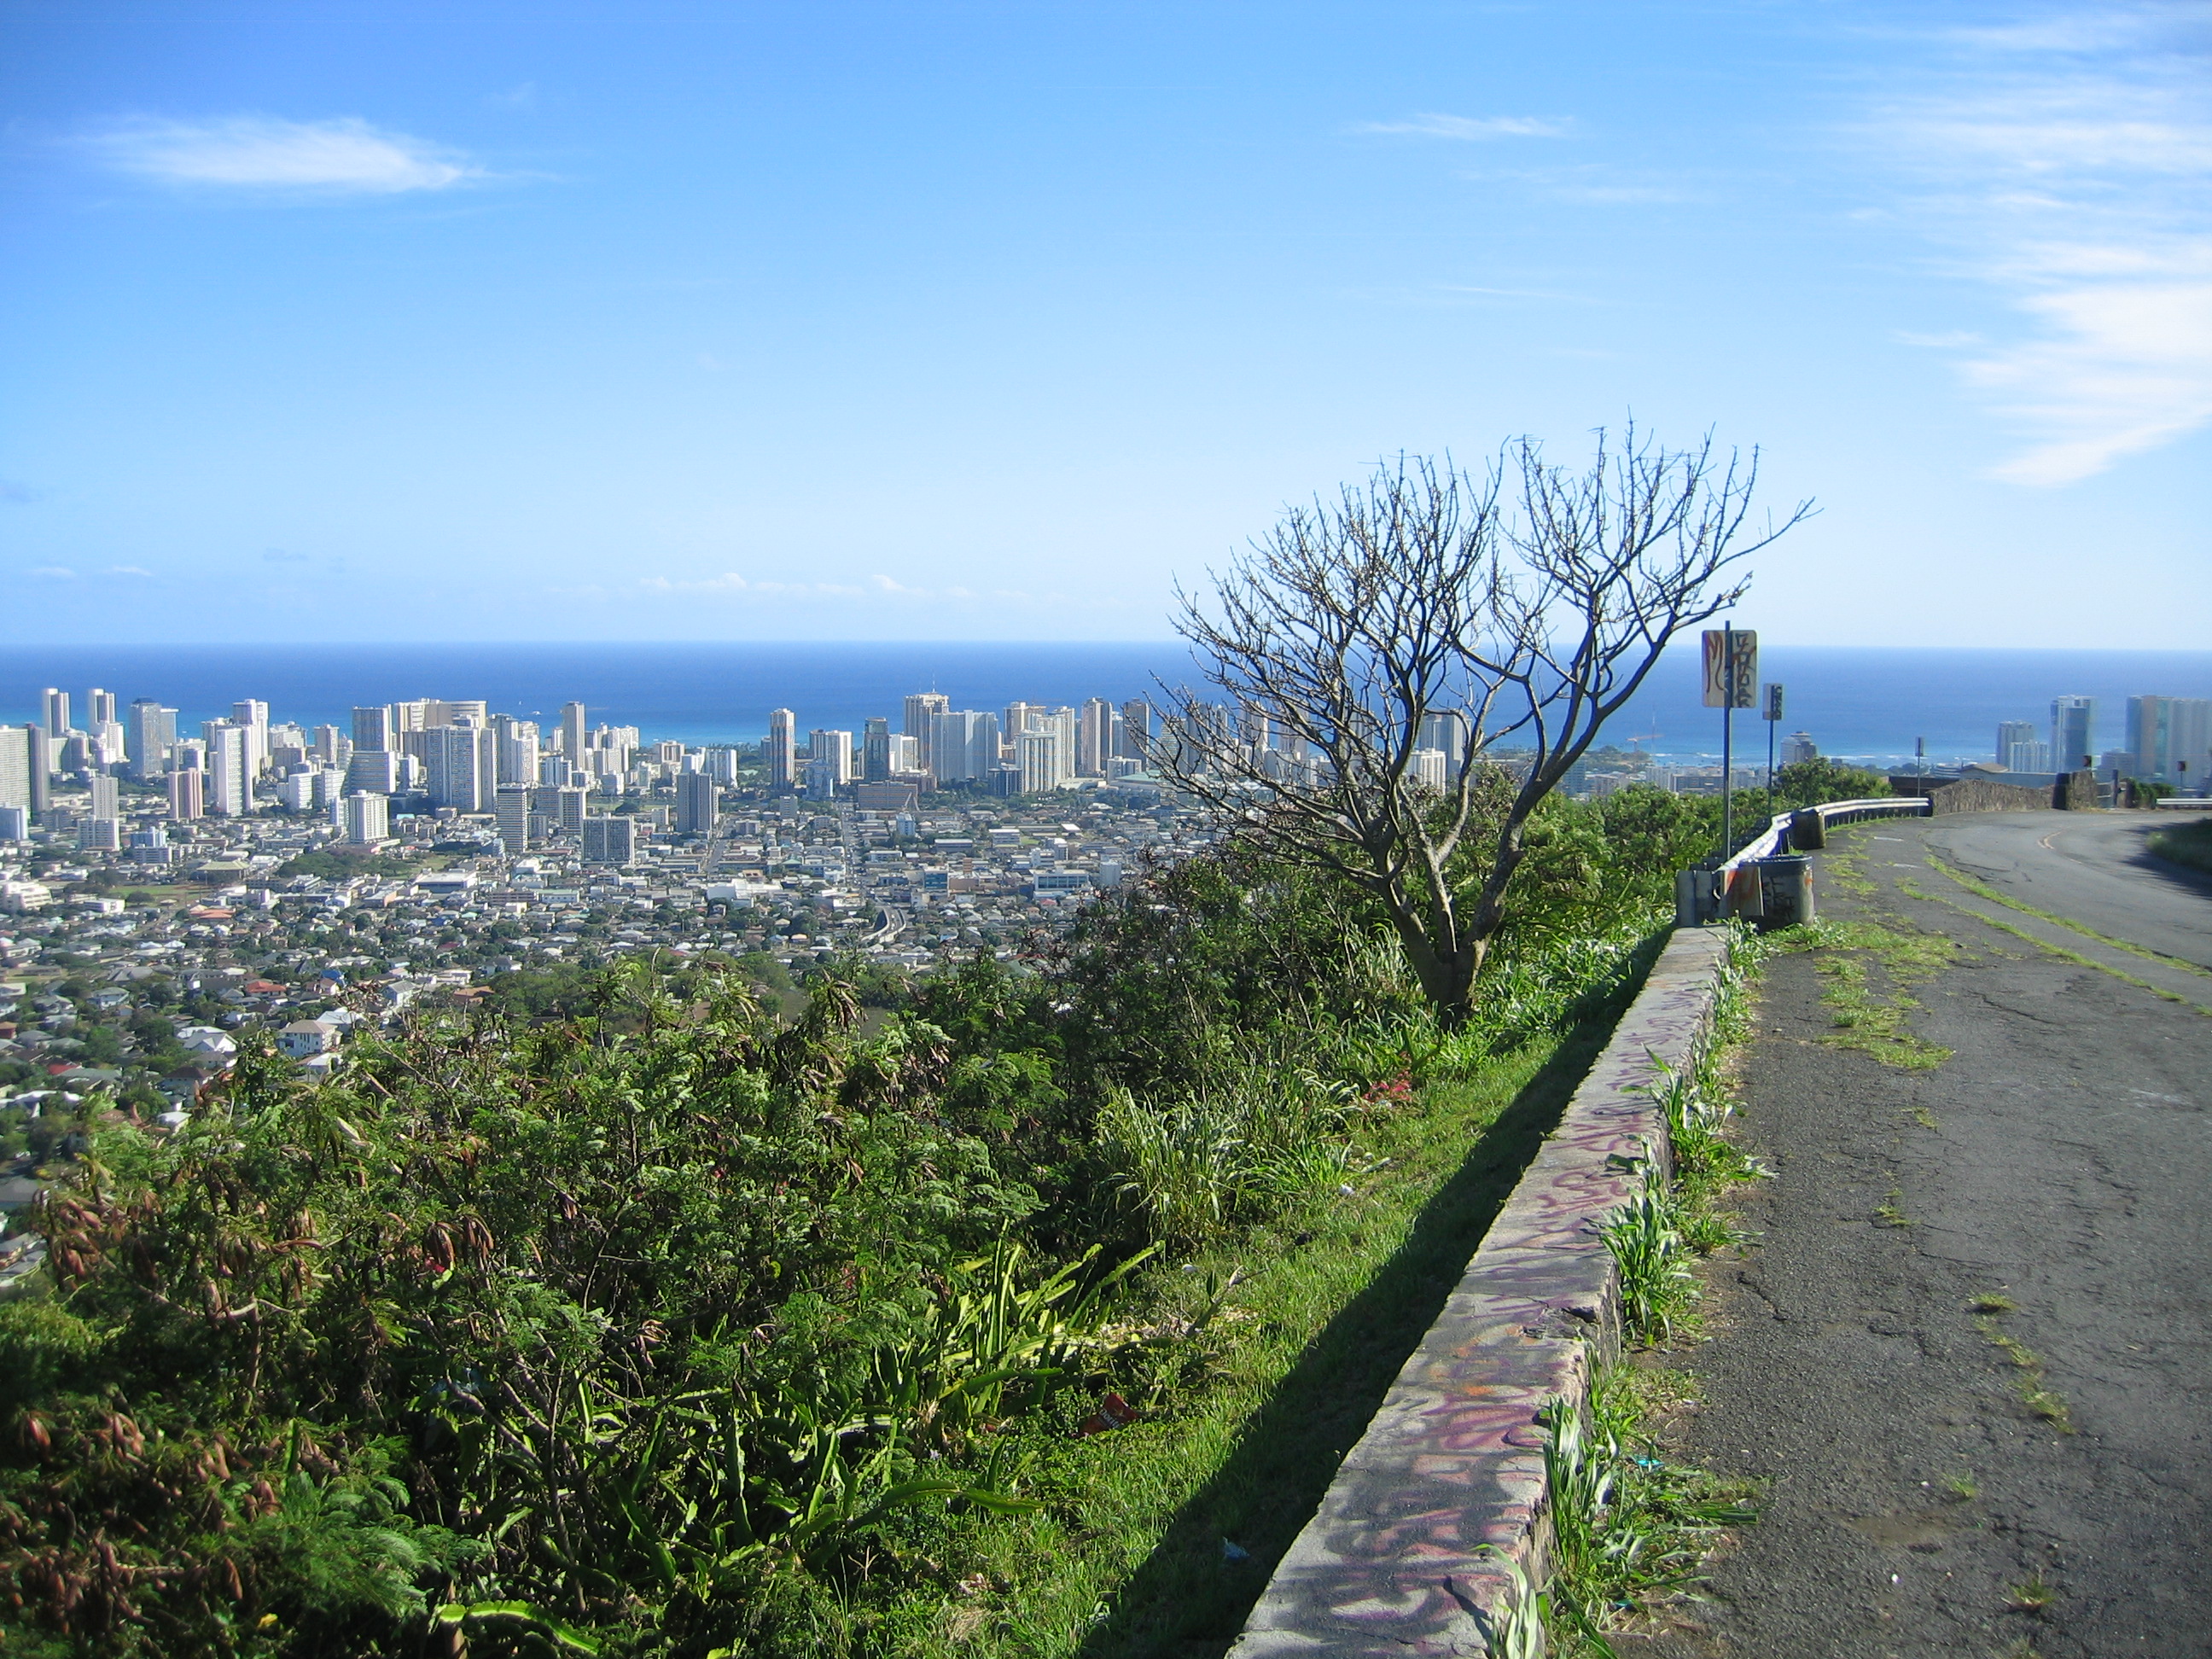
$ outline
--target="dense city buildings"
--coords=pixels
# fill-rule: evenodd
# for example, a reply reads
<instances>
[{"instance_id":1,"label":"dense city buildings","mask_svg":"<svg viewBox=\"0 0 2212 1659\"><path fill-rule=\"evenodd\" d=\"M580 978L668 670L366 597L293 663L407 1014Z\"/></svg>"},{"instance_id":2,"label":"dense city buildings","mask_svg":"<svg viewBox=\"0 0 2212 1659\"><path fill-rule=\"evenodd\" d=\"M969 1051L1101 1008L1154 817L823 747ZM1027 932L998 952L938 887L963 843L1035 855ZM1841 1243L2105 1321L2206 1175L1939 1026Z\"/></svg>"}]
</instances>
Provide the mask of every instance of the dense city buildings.
<instances>
[{"instance_id":1,"label":"dense city buildings","mask_svg":"<svg viewBox=\"0 0 2212 1659\"><path fill-rule=\"evenodd\" d=\"M1212 836L1208 818L1152 769L1158 716L1141 700L956 709L949 694L922 691L854 732L776 708L759 744L686 744L601 722L573 702L548 728L465 698L356 707L343 724L300 724L262 700L242 700L189 733L158 699L47 689L37 721L0 728L0 1060L67 1092L125 1075L72 1034L76 1014L14 1010L33 987L66 982L115 1004L180 1103L205 1069L179 1059L196 1042L216 1052L246 1027L266 1027L311 1067L340 1063L349 1020L381 1018L427 993L473 997L508 973L591 969L627 951L720 952L777 984L826 960L924 972L984 956L1017 959L1031 939L1150 864L1187 856ZM2212 702L2145 695L2128 700L2125 750L2103 755L2137 776L2196 787L2212 771ZM2046 726L2021 718L1998 726L1996 758L1968 769L2028 780L2096 750L2095 700L2060 696ZM1182 738L1204 750L1239 744L1273 776L1322 781L1322 761L1295 732L1221 708L1198 711ZM1607 745L1587 755L1565 781L1570 793L1601 796L1633 785L1711 794L1721 772ZM1414 781L1441 787L1469 736L1463 717L1443 713L1421 727ZM1819 757L1808 732L1779 740L1783 765ZM1761 769L1738 765L1735 787L1759 788Z\"/></svg>"}]
</instances>

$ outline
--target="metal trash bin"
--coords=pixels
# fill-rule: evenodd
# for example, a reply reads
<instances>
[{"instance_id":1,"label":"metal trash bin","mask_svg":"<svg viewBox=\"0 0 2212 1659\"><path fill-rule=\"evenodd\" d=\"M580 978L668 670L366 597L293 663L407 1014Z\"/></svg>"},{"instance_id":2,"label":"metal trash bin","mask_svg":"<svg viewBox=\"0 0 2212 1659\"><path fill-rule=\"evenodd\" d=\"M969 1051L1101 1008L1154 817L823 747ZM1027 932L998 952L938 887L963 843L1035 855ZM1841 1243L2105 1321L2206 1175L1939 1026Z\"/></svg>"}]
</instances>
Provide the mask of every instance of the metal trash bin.
<instances>
[{"instance_id":1,"label":"metal trash bin","mask_svg":"<svg viewBox=\"0 0 2212 1659\"><path fill-rule=\"evenodd\" d=\"M1681 927L1701 927L1714 921L1723 911L1718 889L1718 872L1708 864L1702 864L1677 872L1675 880L1676 897L1676 924Z\"/></svg>"},{"instance_id":2,"label":"metal trash bin","mask_svg":"<svg viewBox=\"0 0 2212 1659\"><path fill-rule=\"evenodd\" d=\"M1810 859L1796 855L1784 855L1757 861L1763 908L1762 927L1770 929L1806 923L1815 919L1816 910Z\"/></svg>"},{"instance_id":3,"label":"metal trash bin","mask_svg":"<svg viewBox=\"0 0 2212 1659\"><path fill-rule=\"evenodd\" d=\"M1789 838L1791 848L1798 851L1823 850L1826 843L1826 823L1817 809L1808 808L1794 811L1789 829Z\"/></svg>"}]
</instances>

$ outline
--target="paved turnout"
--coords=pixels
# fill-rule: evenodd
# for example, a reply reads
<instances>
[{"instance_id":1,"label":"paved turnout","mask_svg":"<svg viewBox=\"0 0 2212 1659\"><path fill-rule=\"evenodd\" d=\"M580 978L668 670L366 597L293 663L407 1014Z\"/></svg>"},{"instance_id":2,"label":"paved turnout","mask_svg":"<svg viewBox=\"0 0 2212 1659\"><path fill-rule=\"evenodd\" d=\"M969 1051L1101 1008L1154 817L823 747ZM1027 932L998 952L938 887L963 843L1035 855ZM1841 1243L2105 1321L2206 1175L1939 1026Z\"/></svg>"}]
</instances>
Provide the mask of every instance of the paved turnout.
<instances>
[{"instance_id":1,"label":"paved turnout","mask_svg":"<svg viewBox=\"0 0 2212 1659\"><path fill-rule=\"evenodd\" d=\"M1815 869L1824 915L1948 939L1951 963L1917 986L1910 1030L1954 1054L1933 1070L1903 1069L1822 1042L1839 1036L1820 953L1780 955L1768 963L1757 1034L1744 1059L1745 1140L1777 1176L1747 1191L1742 1218L1762 1242L1716 1271L1708 1340L1688 1357L1707 1401L1689 1432L1692 1456L1765 1483L1762 1517L1717 1565L1708 1601L1676 1631L1623 1647L1674 1656L2212 1655L2212 976L2191 964L2212 962L2212 884L2172 877L2139 856L2150 815L2033 813L1875 822L1839 832ZM1936 854L2021 903L2068 916L2133 951L1972 895L1933 867ZM1977 1316L1975 1299L1995 1295L2015 1310Z\"/></svg>"}]
</instances>

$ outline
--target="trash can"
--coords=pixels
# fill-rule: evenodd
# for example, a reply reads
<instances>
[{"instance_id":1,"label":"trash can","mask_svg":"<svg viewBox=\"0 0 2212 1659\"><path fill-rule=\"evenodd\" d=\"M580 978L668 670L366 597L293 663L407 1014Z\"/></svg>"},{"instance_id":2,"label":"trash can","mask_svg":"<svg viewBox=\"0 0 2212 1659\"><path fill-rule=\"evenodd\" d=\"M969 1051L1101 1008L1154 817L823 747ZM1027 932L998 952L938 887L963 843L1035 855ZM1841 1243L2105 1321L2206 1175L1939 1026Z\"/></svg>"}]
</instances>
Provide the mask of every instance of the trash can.
<instances>
[{"instance_id":1,"label":"trash can","mask_svg":"<svg viewBox=\"0 0 2212 1659\"><path fill-rule=\"evenodd\" d=\"M1793 814L1789 829L1790 845L1796 851L1822 850L1825 847L1825 822L1817 810L1809 808L1797 811Z\"/></svg>"},{"instance_id":2,"label":"trash can","mask_svg":"<svg viewBox=\"0 0 2212 1659\"><path fill-rule=\"evenodd\" d=\"M1758 861L1763 905L1762 927L1770 929L1813 921L1816 914L1810 860L1804 856L1791 855L1770 858Z\"/></svg>"},{"instance_id":3,"label":"trash can","mask_svg":"<svg viewBox=\"0 0 2212 1659\"><path fill-rule=\"evenodd\" d=\"M1754 921L1763 920L1766 914L1762 866L1765 860L1753 860L1737 866L1728 872L1726 890L1726 913L1732 917Z\"/></svg>"},{"instance_id":4,"label":"trash can","mask_svg":"<svg viewBox=\"0 0 2212 1659\"><path fill-rule=\"evenodd\" d=\"M1676 872L1676 925L1682 927L1701 927L1714 921L1723 911L1717 887L1717 873L1710 865L1702 865Z\"/></svg>"}]
</instances>

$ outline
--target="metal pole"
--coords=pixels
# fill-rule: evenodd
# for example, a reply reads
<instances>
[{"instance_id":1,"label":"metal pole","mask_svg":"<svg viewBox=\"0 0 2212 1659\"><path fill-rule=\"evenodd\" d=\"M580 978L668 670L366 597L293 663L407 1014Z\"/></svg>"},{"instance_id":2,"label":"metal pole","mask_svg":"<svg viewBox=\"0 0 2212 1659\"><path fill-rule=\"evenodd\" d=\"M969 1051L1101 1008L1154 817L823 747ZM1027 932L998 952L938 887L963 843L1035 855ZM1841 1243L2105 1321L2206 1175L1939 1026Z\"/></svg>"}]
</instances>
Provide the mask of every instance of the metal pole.
<instances>
[{"instance_id":1,"label":"metal pole","mask_svg":"<svg viewBox=\"0 0 2212 1659\"><path fill-rule=\"evenodd\" d=\"M1723 623L1723 750L1721 786L1723 803L1723 827L1721 857L1723 863L1733 852L1732 789L1732 720L1735 680L1735 657L1732 623Z\"/></svg>"}]
</instances>

